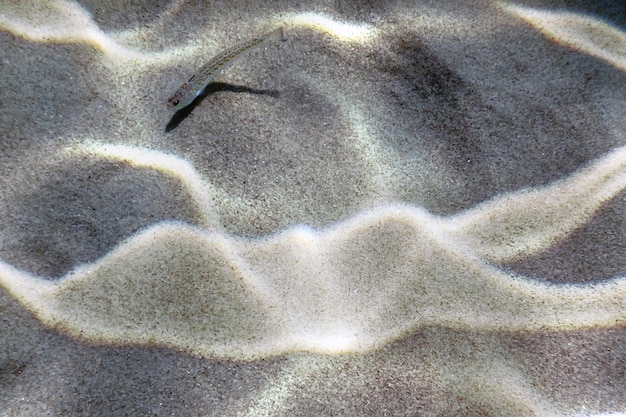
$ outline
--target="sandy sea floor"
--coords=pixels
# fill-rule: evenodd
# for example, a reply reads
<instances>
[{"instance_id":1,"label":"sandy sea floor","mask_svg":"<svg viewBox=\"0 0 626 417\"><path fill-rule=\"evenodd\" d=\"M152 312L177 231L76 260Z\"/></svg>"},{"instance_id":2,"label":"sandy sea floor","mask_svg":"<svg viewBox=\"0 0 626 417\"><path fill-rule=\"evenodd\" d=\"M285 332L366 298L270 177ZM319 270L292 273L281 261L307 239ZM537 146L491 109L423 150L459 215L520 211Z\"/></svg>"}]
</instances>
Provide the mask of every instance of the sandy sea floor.
<instances>
[{"instance_id":1,"label":"sandy sea floor","mask_svg":"<svg viewBox=\"0 0 626 417\"><path fill-rule=\"evenodd\" d=\"M562 0L474 1L301 2L107 1L3 1L0 11L0 416L581 416L626 414L626 6L619 2ZM187 108L175 113L165 105L177 88L217 53L283 26L287 41L265 43L238 59Z\"/></svg>"}]
</instances>

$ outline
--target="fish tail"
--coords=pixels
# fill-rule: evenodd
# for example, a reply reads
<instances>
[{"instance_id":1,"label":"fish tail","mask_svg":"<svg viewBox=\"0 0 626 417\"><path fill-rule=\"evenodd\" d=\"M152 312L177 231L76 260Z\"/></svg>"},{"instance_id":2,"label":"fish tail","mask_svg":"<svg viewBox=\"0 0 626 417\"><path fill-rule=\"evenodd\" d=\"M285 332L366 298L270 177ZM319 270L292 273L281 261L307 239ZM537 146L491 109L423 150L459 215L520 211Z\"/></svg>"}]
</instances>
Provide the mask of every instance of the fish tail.
<instances>
[{"instance_id":1,"label":"fish tail","mask_svg":"<svg viewBox=\"0 0 626 417\"><path fill-rule=\"evenodd\" d=\"M285 28L281 27L267 34L266 37L271 40L278 41L285 41L287 40L284 34L284 29Z\"/></svg>"}]
</instances>

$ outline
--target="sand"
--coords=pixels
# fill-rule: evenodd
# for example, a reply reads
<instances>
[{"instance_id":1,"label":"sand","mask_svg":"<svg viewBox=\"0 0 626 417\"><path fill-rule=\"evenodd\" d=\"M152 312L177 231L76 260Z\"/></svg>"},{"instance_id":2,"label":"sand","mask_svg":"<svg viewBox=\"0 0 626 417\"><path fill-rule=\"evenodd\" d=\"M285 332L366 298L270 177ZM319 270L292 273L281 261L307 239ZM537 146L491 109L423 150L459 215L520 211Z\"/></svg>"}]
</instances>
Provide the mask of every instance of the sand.
<instances>
[{"instance_id":1,"label":"sand","mask_svg":"<svg viewBox=\"0 0 626 417\"><path fill-rule=\"evenodd\" d=\"M338 2L297 3L145 2L54 2L5 2L0 9L0 142L0 416L56 415L313 416L557 416L618 415L626 410L626 91L626 8L618 4L589 5L584 2L371 2L357 6ZM175 90L215 54L283 25L287 39L255 49L228 69L190 106L175 114L165 105Z\"/></svg>"}]
</instances>

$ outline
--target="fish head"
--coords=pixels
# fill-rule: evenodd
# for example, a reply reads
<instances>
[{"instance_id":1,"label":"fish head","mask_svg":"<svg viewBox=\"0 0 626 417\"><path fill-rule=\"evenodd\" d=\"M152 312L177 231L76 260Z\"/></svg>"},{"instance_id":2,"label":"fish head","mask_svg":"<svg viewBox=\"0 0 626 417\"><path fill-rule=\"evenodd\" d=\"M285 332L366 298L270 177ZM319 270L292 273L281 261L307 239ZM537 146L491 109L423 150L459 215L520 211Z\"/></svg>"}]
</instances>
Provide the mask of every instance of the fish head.
<instances>
[{"instance_id":1,"label":"fish head","mask_svg":"<svg viewBox=\"0 0 626 417\"><path fill-rule=\"evenodd\" d=\"M187 82L180 86L178 90L168 99L167 106L175 110L179 110L189 104L193 100L193 96L191 94L191 85Z\"/></svg>"}]
</instances>

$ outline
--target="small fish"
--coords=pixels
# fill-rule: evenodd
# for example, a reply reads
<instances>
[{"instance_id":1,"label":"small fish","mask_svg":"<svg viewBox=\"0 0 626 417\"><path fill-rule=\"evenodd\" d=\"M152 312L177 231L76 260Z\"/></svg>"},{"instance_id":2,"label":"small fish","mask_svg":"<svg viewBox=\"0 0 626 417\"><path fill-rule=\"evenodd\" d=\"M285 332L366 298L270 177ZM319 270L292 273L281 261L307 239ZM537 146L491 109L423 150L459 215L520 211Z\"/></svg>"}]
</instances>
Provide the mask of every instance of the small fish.
<instances>
[{"instance_id":1,"label":"small fish","mask_svg":"<svg viewBox=\"0 0 626 417\"><path fill-rule=\"evenodd\" d=\"M224 51L215 57L206 64L186 82L180 86L178 90L168 100L168 106L176 110L180 110L190 104L204 89L209 84L239 56L259 45L272 41L280 40L285 42L284 31L282 27L260 37L238 45Z\"/></svg>"}]
</instances>

